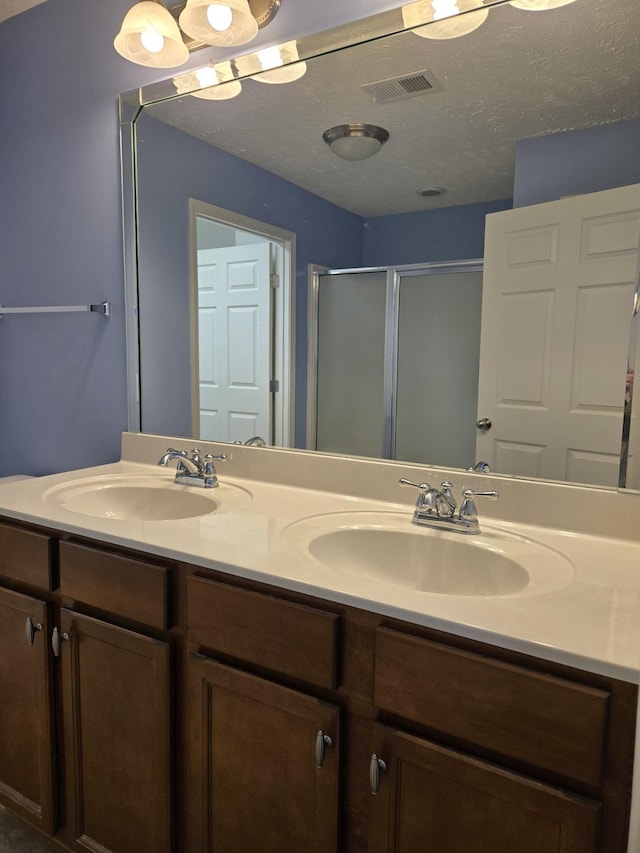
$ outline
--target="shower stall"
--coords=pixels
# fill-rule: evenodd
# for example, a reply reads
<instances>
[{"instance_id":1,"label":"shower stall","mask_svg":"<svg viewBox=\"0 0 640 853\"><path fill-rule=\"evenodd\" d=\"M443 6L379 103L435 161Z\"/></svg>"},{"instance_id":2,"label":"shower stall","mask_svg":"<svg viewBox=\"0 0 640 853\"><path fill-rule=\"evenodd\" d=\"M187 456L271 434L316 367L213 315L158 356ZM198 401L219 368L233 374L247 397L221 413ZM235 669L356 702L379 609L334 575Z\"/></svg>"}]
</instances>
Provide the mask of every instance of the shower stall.
<instances>
[{"instance_id":1,"label":"shower stall","mask_svg":"<svg viewBox=\"0 0 640 853\"><path fill-rule=\"evenodd\" d=\"M338 269L313 268L309 274L307 438L308 448L346 454L437 464L449 467L470 467L475 461L477 398L482 295L482 260L476 260L376 268Z\"/></svg>"}]
</instances>

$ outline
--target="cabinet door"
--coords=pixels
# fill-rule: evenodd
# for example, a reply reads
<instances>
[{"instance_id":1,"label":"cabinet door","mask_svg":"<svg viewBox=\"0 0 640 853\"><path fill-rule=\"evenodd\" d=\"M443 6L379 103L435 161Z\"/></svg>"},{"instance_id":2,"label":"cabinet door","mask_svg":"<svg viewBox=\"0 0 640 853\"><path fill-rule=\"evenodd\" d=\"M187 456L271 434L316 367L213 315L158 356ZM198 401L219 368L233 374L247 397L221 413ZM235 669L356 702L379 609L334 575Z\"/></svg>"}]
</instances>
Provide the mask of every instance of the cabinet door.
<instances>
[{"instance_id":1,"label":"cabinet door","mask_svg":"<svg viewBox=\"0 0 640 853\"><path fill-rule=\"evenodd\" d=\"M189 714L190 718L190 768L192 813L190 817L190 853L282 853L286 851L307 851L311 853L330 853L337 850L340 716L337 707L304 694L230 668L200 656L194 656L190 662Z\"/></svg>"},{"instance_id":2,"label":"cabinet door","mask_svg":"<svg viewBox=\"0 0 640 853\"><path fill-rule=\"evenodd\" d=\"M51 834L55 829L54 771L53 763L51 659L47 647L47 610L45 602L0 588L0 796L15 812ZM27 620L30 620L30 635L27 631Z\"/></svg>"},{"instance_id":3,"label":"cabinet door","mask_svg":"<svg viewBox=\"0 0 640 853\"><path fill-rule=\"evenodd\" d=\"M380 725L375 725L370 773L372 792L370 803L370 853L423 853L427 850L436 850L440 853L593 853L598 850L598 804L435 744ZM376 770L380 773L378 794L374 795ZM379 761L384 761L385 769L380 768Z\"/></svg>"},{"instance_id":4,"label":"cabinet door","mask_svg":"<svg viewBox=\"0 0 640 853\"><path fill-rule=\"evenodd\" d=\"M61 613L63 706L68 809L70 830L79 845L93 851L116 853L168 853L172 849L170 761L170 649L166 643L63 609Z\"/></svg>"}]
</instances>

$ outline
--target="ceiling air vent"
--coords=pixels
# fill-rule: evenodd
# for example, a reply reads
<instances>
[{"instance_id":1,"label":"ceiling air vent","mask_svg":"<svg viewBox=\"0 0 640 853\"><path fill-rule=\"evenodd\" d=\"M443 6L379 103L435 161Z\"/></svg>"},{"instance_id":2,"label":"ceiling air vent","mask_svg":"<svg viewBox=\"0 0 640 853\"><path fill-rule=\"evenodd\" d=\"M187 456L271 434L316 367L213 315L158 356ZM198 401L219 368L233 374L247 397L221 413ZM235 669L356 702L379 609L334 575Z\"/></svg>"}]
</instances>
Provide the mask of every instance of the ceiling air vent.
<instances>
[{"instance_id":1,"label":"ceiling air vent","mask_svg":"<svg viewBox=\"0 0 640 853\"><path fill-rule=\"evenodd\" d=\"M435 92L442 90L442 86L428 69L369 83L363 84L361 88L370 95L376 103L388 103Z\"/></svg>"}]
</instances>

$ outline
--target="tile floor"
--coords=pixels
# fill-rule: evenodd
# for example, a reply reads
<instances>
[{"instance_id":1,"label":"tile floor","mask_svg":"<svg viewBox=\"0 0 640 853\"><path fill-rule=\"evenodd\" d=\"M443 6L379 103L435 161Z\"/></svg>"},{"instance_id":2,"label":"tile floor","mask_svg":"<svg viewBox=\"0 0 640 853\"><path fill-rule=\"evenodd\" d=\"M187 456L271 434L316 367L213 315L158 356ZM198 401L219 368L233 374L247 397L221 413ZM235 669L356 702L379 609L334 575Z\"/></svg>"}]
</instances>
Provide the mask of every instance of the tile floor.
<instances>
[{"instance_id":1,"label":"tile floor","mask_svg":"<svg viewBox=\"0 0 640 853\"><path fill-rule=\"evenodd\" d=\"M0 806L0 853L61 853L62 848L20 820Z\"/></svg>"}]
</instances>

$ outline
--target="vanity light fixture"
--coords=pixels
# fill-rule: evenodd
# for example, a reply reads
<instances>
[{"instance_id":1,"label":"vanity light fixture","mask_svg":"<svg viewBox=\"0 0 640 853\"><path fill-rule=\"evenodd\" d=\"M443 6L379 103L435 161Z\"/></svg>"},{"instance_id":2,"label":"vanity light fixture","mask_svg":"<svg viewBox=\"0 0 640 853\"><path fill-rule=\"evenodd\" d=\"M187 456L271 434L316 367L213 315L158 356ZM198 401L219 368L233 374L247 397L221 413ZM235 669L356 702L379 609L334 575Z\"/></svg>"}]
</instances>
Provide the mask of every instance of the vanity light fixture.
<instances>
[{"instance_id":1,"label":"vanity light fixture","mask_svg":"<svg viewBox=\"0 0 640 853\"><path fill-rule=\"evenodd\" d=\"M252 79L265 83L274 84L290 83L300 78L306 73L307 67L305 61L300 61L296 41L292 41L261 50L256 53L237 58L234 62L239 73L243 76L252 75Z\"/></svg>"},{"instance_id":2,"label":"vanity light fixture","mask_svg":"<svg viewBox=\"0 0 640 853\"><path fill-rule=\"evenodd\" d=\"M441 40L455 38L465 35L480 27L488 17L489 9L484 9L478 6L478 0L418 0L402 7L402 16L405 27L412 28L415 34L424 38Z\"/></svg>"},{"instance_id":3,"label":"vanity light fixture","mask_svg":"<svg viewBox=\"0 0 640 853\"><path fill-rule=\"evenodd\" d=\"M186 62L190 51L209 45L232 47L248 43L257 35L259 29L267 25L273 19L281 4L282 0L196 0L182 0L173 5L167 5L161 0L141 0L127 12L120 31L114 41L114 47L121 56L140 65L165 68L176 67Z\"/></svg>"},{"instance_id":4,"label":"vanity light fixture","mask_svg":"<svg viewBox=\"0 0 640 853\"><path fill-rule=\"evenodd\" d=\"M376 154L389 138L389 132L385 129L376 125L352 123L330 128L323 133L323 139L335 154L345 160L352 161L358 161L367 159Z\"/></svg>"},{"instance_id":5,"label":"vanity light fixture","mask_svg":"<svg viewBox=\"0 0 640 853\"><path fill-rule=\"evenodd\" d=\"M242 87L240 81L234 79L230 62L226 61L213 65L209 65L181 75L172 79L178 94L189 94L195 97L207 100L226 100L238 96L241 92Z\"/></svg>"}]
</instances>

